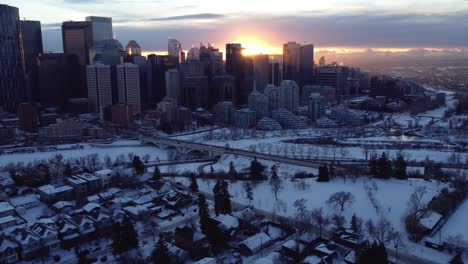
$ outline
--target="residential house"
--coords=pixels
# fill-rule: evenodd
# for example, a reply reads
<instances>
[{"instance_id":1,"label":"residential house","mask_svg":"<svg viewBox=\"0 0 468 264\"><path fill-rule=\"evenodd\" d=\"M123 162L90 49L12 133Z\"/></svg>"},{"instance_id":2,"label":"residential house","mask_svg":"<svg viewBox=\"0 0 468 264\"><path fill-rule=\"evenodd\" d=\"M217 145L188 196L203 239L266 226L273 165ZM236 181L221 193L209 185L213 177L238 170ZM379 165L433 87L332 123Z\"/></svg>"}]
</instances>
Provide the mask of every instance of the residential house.
<instances>
[{"instance_id":1,"label":"residential house","mask_svg":"<svg viewBox=\"0 0 468 264\"><path fill-rule=\"evenodd\" d=\"M0 202L0 218L3 217L9 216L13 216L15 212L14 213L14 208L10 203L6 202Z\"/></svg>"},{"instance_id":2,"label":"residential house","mask_svg":"<svg viewBox=\"0 0 468 264\"><path fill-rule=\"evenodd\" d=\"M67 249L71 248L76 245L80 237L79 228L73 223L67 220L71 216L60 215L63 216L59 219L57 219L57 230L59 234L60 243L62 248Z\"/></svg>"},{"instance_id":3,"label":"residential house","mask_svg":"<svg viewBox=\"0 0 468 264\"><path fill-rule=\"evenodd\" d=\"M238 248L239 252L240 252L245 255L251 255L255 254L264 248L270 245L273 241L271 237L265 233L261 232L254 235L244 240L240 243Z\"/></svg>"},{"instance_id":4,"label":"residential house","mask_svg":"<svg viewBox=\"0 0 468 264\"><path fill-rule=\"evenodd\" d=\"M14 241L9 238L2 235L1 237L0 235L0 263L5 263L9 264L12 263L16 263L19 259L18 252L19 246Z\"/></svg>"},{"instance_id":5,"label":"residential house","mask_svg":"<svg viewBox=\"0 0 468 264\"><path fill-rule=\"evenodd\" d=\"M87 190L88 194L92 194L97 193L101 190L102 186L102 182L100 178L92 174L88 173L85 173L76 175L78 177L86 181Z\"/></svg>"},{"instance_id":6,"label":"residential house","mask_svg":"<svg viewBox=\"0 0 468 264\"><path fill-rule=\"evenodd\" d=\"M100 179L102 184L102 186L104 189L108 188L111 180L116 174L113 170L109 169L104 169L102 170L101 170L94 172L94 175Z\"/></svg>"},{"instance_id":7,"label":"residential house","mask_svg":"<svg viewBox=\"0 0 468 264\"><path fill-rule=\"evenodd\" d=\"M30 228L34 234L35 234L40 237L41 242L41 246L45 248L47 252L51 252L60 247L60 241L58 237L58 232L56 229L55 224L47 224L42 222L38 222L33 224Z\"/></svg>"},{"instance_id":8,"label":"residential house","mask_svg":"<svg viewBox=\"0 0 468 264\"><path fill-rule=\"evenodd\" d=\"M221 214L212 219L214 222L223 233L228 237L232 237L239 227L239 222L237 218L227 214Z\"/></svg>"},{"instance_id":9,"label":"residential house","mask_svg":"<svg viewBox=\"0 0 468 264\"><path fill-rule=\"evenodd\" d=\"M20 245L20 254L22 260L31 260L35 258L38 254L41 248L41 244L40 237L34 233L28 228L19 227L9 232L8 236L15 241Z\"/></svg>"},{"instance_id":10,"label":"residential house","mask_svg":"<svg viewBox=\"0 0 468 264\"><path fill-rule=\"evenodd\" d=\"M68 185L58 186L58 187L51 185L45 185L38 188L40 199L45 202L51 204L55 203L59 201L68 201L73 200L75 199L74 192L74 188Z\"/></svg>"},{"instance_id":11,"label":"residential house","mask_svg":"<svg viewBox=\"0 0 468 264\"><path fill-rule=\"evenodd\" d=\"M74 214L71 218L67 219L69 222L77 226L80 234L81 238L92 238L93 235L96 230L94 226L94 221L89 217L85 215L79 214Z\"/></svg>"},{"instance_id":12,"label":"residential house","mask_svg":"<svg viewBox=\"0 0 468 264\"><path fill-rule=\"evenodd\" d=\"M15 216L9 215L8 216L2 217L0 219L0 230L2 230L12 226L16 225L16 224L18 220Z\"/></svg>"},{"instance_id":13,"label":"residential house","mask_svg":"<svg viewBox=\"0 0 468 264\"><path fill-rule=\"evenodd\" d=\"M71 212L72 212L75 207L75 203L74 202L66 201L58 201L52 205L52 209L56 212L59 213L63 213L67 214Z\"/></svg>"},{"instance_id":14,"label":"residential house","mask_svg":"<svg viewBox=\"0 0 468 264\"><path fill-rule=\"evenodd\" d=\"M16 198L11 198L9 201L12 206L16 208L20 207L24 209L28 209L33 208L39 205L39 201L36 196L35 194L27 194L27 195L15 197Z\"/></svg>"},{"instance_id":15,"label":"residential house","mask_svg":"<svg viewBox=\"0 0 468 264\"><path fill-rule=\"evenodd\" d=\"M192 259L199 259L206 256L210 256L211 248L205 235L197 230L191 227L186 226L181 228L176 228L174 236L175 244L178 247L186 251L190 252Z\"/></svg>"}]
</instances>

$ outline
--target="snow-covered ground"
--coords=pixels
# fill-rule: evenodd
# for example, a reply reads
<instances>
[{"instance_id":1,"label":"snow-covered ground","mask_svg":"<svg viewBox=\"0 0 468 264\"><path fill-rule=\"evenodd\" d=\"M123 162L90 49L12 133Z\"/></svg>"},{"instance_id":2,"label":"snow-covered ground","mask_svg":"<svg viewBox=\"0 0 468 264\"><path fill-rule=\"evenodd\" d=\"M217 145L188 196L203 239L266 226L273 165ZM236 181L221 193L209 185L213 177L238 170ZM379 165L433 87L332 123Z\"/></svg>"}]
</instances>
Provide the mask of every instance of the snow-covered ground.
<instances>
[{"instance_id":1,"label":"snow-covered ground","mask_svg":"<svg viewBox=\"0 0 468 264\"><path fill-rule=\"evenodd\" d=\"M161 160L167 160L167 151L159 149L153 146L141 145L139 141L124 140L126 141L117 141L110 144L98 144L94 145L90 144L78 144L84 147L80 149L67 149L72 145L60 145L56 146L58 150L52 151L39 151L31 153L22 153L6 154L0 155L0 167L4 166L12 162L22 162L26 163L38 160L46 160L58 154L63 155L64 159L83 157L87 155L97 153L101 161L106 155L114 159L121 154L127 156L127 154L132 153L141 157L147 154L151 155L151 160L156 160L157 156Z\"/></svg>"},{"instance_id":2,"label":"snow-covered ground","mask_svg":"<svg viewBox=\"0 0 468 264\"><path fill-rule=\"evenodd\" d=\"M465 241L466 245L468 245L468 233L467 222L468 204L468 200L464 200L466 201L456 210L454 214L450 216L448 220L444 225L441 230L441 234L437 233L434 237L440 237L444 240L450 237L460 236L461 239Z\"/></svg>"}]
</instances>

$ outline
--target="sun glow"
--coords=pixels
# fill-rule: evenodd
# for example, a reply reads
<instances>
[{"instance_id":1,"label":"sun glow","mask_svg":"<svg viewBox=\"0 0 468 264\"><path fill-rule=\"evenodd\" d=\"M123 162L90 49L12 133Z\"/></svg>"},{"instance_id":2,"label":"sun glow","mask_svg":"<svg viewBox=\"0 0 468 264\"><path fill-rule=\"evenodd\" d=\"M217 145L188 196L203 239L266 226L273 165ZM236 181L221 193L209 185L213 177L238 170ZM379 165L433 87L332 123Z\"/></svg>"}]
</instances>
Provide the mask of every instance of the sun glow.
<instances>
[{"instance_id":1,"label":"sun glow","mask_svg":"<svg viewBox=\"0 0 468 264\"><path fill-rule=\"evenodd\" d=\"M261 54L280 54L283 52L282 51L281 47L273 47L267 43L267 42L257 38L253 37L243 37L235 40L234 43L241 43L243 48L242 54L245 56L249 56Z\"/></svg>"}]
</instances>

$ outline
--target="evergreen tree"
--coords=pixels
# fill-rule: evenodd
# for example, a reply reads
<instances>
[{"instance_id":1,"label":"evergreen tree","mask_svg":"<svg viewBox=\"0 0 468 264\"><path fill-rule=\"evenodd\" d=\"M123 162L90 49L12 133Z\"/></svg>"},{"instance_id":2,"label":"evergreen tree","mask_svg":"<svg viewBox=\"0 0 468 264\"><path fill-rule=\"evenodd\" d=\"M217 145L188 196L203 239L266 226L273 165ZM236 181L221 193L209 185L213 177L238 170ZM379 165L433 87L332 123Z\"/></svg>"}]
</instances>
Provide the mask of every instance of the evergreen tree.
<instances>
[{"instance_id":1,"label":"evergreen tree","mask_svg":"<svg viewBox=\"0 0 468 264\"><path fill-rule=\"evenodd\" d=\"M323 165L319 167L319 173L317 181L320 182L328 182L330 180L329 177L328 167L325 165Z\"/></svg>"},{"instance_id":2,"label":"evergreen tree","mask_svg":"<svg viewBox=\"0 0 468 264\"><path fill-rule=\"evenodd\" d=\"M229 164L229 174L230 178L235 180L235 178L236 180L238 175L236 170L235 170L233 162L231 161Z\"/></svg>"},{"instance_id":3,"label":"evergreen tree","mask_svg":"<svg viewBox=\"0 0 468 264\"><path fill-rule=\"evenodd\" d=\"M117 222L113 224L113 232L112 236L113 242L112 246L113 248L114 254L120 254L129 250L134 249L138 247L138 240L137 233L129 217L126 216L121 223Z\"/></svg>"},{"instance_id":4,"label":"evergreen tree","mask_svg":"<svg viewBox=\"0 0 468 264\"><path fill-rule=\"evenodd\" d=\"M377 158L376 154L371 154L370 161L369 160L370 166L370 174L374 177L378 177L378 165Z\"/></svg>"},{"instance_id":5,"label":"evergreen tree","mask_svg":"<svg viewBox=\"0 0 468 264\"><path fill-rule=\"evenodd\" d=\"M219 179L213 188L214 204L215 214L218 215L220 214L222 205L222 198L220 192L221 194L221 182Z\"/></svg>"},{"instance_id":6,"label":"evergreen tree","mask_svg":"<svg viewBox=\"0 0 468 264\"><path fill-rule=\"evenodd\" d=\"M263 173L265 169L265 167L255 158L256 159L252 160L250 167L250 176L251 180L255 180L255 181L264 179Z\"/></svg>"},{"instance_id":7,"label":"evergreen tree","mask_svg":"<svg viewBox=\"0 0 468 264\"><path fill-rule=\"evenodd\" d=\"M168 248L166 244L166 240L162 234L161 233L159 239L156 244L154 249L151 255L151 261L155 264L162 264L171 263L171 255Z\"/></svg>"},{"instance_id":8,"label":"evergreen tree","mask_svg":"<svg viewBox=\"0 0 468 264\"><path fill-rule=\"evenodd\" d=\"M138 175L142 175L144 173L145 169L144 163L141 160L139 156L135 155L133 158L132 162L132 166L135 170L137 174Z\"/></svg>"},{"instance_id":9,"label":"evergreen tree","mask_svg":"<svg viewBox=\"0 0 468 264\"><path fill-rule=\"evenodd\" d=\"M152 176L154 180L161 180L161 173L159 168L156 164L154 170L154 171Z\"/></svg>"},{"instance_id":10,"label":"evergreen tree","mask_svg":"<svg viewBox=\"0 0 468 264\"><path fill-rule=\"evenodd\" d=\"M271 180L278 180L279 178L277 172L276 166L274 165L272 165L271 170Z\"/></svg>"},{"instance_id":11,"label":"evergreen tree","mask_svg":"<svg viewBox=\"0 0 468 264\"><path fill-rule=\"evenodd\" d=\"M383 152L381 157L378 161L378 178L389 179L392 174L391 171L391 163L387 156L385 152Z\"/></svg>"},{"instance_id":12,"label":"evergreen tree","mask_svg":"<svg viewBox=\"0 0 468 264\"><path fill-rule=\"evenodd\" d=\"M450 260L449 264L464 264L463 259L462 261L461 255L462 254L458 253Z\"/></svg>"},{"instance_id":13,"label":"evergreen tree","mask_svg":"<svg viewBox=\"0 0 468 264\"><path fill-rule=\"evenodd\" d=\"M382 243L378 245L375 241L371 246L367 241L363 243L358 251L358 263L361 264L387 264L388 262L388 256L385 247Z\"/></svg>"},{"instance_id":14,"label":"evergreen tree","mask_svg":"<svg viewBox=\"0 0 468 264\"><path fill-rule=\"evenodd\" d=\"M228 186L228 182L226 181L222 181L221 189L222 203L222 213L224 214L228 214L232 213L232 212L231 199L230 201L231 196L229 192Z\"/></svg>"},{"instance_id":15,"label":"evergreen tree","mask_svg":"<svg viewBox=\"0 0 468 264\"><path fill-rule=\"evenodd\" d=\"M209 227L210 229L209 220L209 211L205 196L203 194L199 194L198 197L198 207L199 219L202 233L206 235L209 233Z\"/></svg>"},{"instance_id":16,"label":"evergreen tree","mask_svg":"<svg viewBox=\"0 0 468 264\"><path fill-rule=\"evenodd\" d=\"M195 193L199 191L198 186L196 176L194 173L191 173L190 176L190 187L191 191Z\"/></svg>"},{"instance_id":17,"label":"evergreen tree","mask_svg":"<svg viewBox=\"0 0 468 264\"><path fill-rule=\"evenodd\" d=\"M246 198L249 200L249 203L252 203L253 199L253 191L250 183L248 181L245 185Z\"/></svg>"},{"instance_id":18,"label":"evergreen tree","mask_svg":"<svg viewBox=\"0 0 468 264\"><path fill-rule=\"evenodd\" d=\"M67 178L72 176L72 169L70 164L68 163L66 163L63 174L66 178L67 176Z\"/></svg>"},{"instance_id":19,"label":"evergreen tree","mask_svg":"<svg viewBox=\"0 0 468 264\"><path fill-rule=\"evenodd\" d=\"M406 179L407 177L407 165L403 155L399 154L397 158L394 163L394 177L398 179Z\"/></svg>"},{"instance_id":20,"label":"evergreen tree","mask_svg":"<svg viewBox=\"0 0 468 264\"><path fill-rule=\"evenodd\" d=\"M359 229L357 221L357 216L356 218L355 214L353 214L351 220L351 229L354 231L352 232L359 233L359 232L358 228Z\"/></svg>"}]
</instances>

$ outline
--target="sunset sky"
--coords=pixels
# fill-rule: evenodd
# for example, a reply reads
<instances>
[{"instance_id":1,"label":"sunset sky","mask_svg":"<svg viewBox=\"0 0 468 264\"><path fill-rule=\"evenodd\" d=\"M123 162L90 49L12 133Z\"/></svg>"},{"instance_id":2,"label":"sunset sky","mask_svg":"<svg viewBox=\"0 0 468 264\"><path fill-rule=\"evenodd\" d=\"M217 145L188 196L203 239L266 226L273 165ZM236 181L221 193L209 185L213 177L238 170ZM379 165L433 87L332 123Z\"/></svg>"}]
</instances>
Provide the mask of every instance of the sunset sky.
<instances>
[{"instance_id":1,"label":"sunset sky","mask_svg":"<svg viewBox=\"0 0 468 264\"><path fill-rule=\"evenodd\" d=\"M226 1L198 0L67 0L2 0L2 3L19 7L21 18L40 20L43 25L44 46L47 51L62 51L60 25L62 21L72 20L79 21L90 15L112 17L114 22L114 34L124 45L131 39L135 39L145 51L159 51L166 50L168 36L181 40L184 50L194 45L198 46L200 42L210 42L223 49L226 42L240 42L247 47L247 53L281 53L281 44L289 40L315 44L318 49L332 49L338 51L357 51L369 48L377 48L381 50L400 51L412 48L441 48L445 49L464 48L468 47L468 0L381 0L377 1L361 0L329 0L325 1L305 0L273 1L246 0Z\"/></svg>"}]
</instances>

